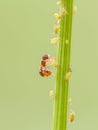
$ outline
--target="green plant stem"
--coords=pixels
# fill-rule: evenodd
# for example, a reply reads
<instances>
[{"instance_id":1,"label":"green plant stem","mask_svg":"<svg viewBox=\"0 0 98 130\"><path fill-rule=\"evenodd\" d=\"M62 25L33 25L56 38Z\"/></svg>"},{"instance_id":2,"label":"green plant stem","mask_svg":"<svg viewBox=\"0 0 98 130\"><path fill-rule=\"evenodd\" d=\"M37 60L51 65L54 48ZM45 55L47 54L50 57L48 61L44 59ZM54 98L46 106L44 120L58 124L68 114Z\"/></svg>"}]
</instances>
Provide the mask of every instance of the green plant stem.
<instances>
[{"instance_id":1,"label":"green plant stem","mask_svg":"<svg viewBox=\"0 0 98 130\"><path fill-rule=\"evenodd\" d=\"M69 85L69 81L66 81L64 78L67 72L70 67L70 60L71 44L71 40L72 24L73 7L73 0L63 0L61 1L62 3L62 8L64 8L66 9L68 14L64 16L62 16L60 23L60 42L58 48L58 63L56 77L56 91L55 95L54 110L54 115L53 130L66 130L67 128L67 116L68 100L68 95ZM68 44L66 44L66 40L68 40Z\"/></svg>"}]
</instances>

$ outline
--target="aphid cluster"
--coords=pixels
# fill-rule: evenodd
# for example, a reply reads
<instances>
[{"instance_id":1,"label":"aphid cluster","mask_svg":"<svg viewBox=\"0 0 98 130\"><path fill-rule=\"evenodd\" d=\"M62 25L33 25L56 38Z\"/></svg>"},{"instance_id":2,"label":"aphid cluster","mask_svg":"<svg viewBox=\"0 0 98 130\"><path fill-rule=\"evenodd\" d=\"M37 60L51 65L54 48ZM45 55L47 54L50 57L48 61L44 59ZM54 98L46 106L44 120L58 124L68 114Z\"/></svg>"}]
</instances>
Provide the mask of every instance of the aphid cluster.
<instances>
[{"instance_id":1,"label":"aphid cluster","mask_svg":"<svg viewBox=\"0 0 98 130\"><path fill-rule=\"evenodd\" d=\"M40 64L39 74L43 77L47 77L52 75L53 73L49 68L48 66L49 64L53 66L57 67L57 64L55 58L52 57L48 54L44 54L46 55L43 55L41 59ZM66 15L70 15L69 14L65 8L63 7L62 7L60 12L58 13L54 13L54 17L56 18L56 23L54 27L54 35L55 33L56 37L52 38L50 42L51 44L55 44L60 42L61 38L59 35L60 31L60 22L62 18ZM69 80L70 80L72 73L72 72L71 68L69 68L66 73L64 78L65 82ZM74 111L72 111L69 116L69 120L71 123L74 122L75 118L75 114L76 115ZM55 97L55 92L52 90L50 90L49 95L50 95L50 99L54 99ZM73 14L76 14L77 10L77 8L75 5L73 9ZM72 103L72 99L70 97L68 101L70 105ZM65 43L68 45L69 43L69 39L66 39ZM57 5L62 5L61 1L59 1L58 0Z\"/></svg>"}]
</instances>

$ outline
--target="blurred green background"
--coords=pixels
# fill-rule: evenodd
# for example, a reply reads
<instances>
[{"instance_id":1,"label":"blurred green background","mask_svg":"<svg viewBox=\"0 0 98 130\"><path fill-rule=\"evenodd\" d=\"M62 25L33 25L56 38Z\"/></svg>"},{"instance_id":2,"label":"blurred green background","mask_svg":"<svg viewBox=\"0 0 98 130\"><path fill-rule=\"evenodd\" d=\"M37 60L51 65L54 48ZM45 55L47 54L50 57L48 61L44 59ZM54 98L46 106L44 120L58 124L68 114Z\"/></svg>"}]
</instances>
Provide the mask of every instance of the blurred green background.
<instances>
[{"instance_id":1,"label":"blurred green background","mask_svg":"<svg viewBox=\"0 0 98 130\"><path fill-rule=\"evenodd\" d=\"M53 27L56 21L52 14L59 10L56 4L56 0L44 0L40 1L36 0L0 0L0 130L51 130L52 123L53 105L53 101L50 100L49 95L49 90L54 89L55 85L55 80L53 77L47 78L42 78L39 74L39 67L41 56L46 53L48 53L55 57L57 54L57 47L50 45L50 40L53 36ZM68 124L68 130L94 130L98 129L98 66L98 62L97 58L98 54L98 13L97 15L98 9L98 1L96 0L91 1L89 0L84 1L74 0L74 4L78 6L78 13L74 16L73 21L73 31L71 61L73 72L72 79L71 77L70 95L73 99L73 103L70 109L75 110L76 114L76 121L72 124Z\"/></svg>"}]
</instances>

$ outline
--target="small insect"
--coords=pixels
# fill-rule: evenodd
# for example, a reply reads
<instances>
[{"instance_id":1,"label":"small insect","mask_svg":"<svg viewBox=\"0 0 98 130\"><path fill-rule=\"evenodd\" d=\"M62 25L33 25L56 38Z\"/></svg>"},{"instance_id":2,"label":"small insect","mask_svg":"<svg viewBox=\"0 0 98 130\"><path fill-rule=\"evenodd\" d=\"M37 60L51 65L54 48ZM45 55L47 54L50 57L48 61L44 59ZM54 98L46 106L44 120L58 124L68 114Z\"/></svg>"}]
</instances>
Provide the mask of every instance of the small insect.
<instances>
[{"instance_id":1,"label":"small insect","mask_svg":"<svg viewBox=\"0 0 98 130\"><path fill-rule=\"evenodd\" d=\"M59 42L60 41L60 37L56 37L51 39L51 44L55 44Z\"/></svg>"},{"instance_id":2,"label":"small insect","mask_svg":"<svg viewBox=\"0 0 98 130\"><path fill-rule=\"evenodd\" d=\"M58 20L62 19L61 18L61 17L58 13L54 13L55 18Z\"/></svg>"},{"instance_id":3,"label":"small insect","mask_svg":"<svg viewBox=\"0 0 98 130\"><path fill-rule=\"evenodd\" d=\"M55 95L55 94L54 90L50 90L49 95L50 95L50 99L54 99Z\"/></svg>"},{"instance_id":4,"label":"small insect","mask_svg":"<svg viewBox=\"0 0 98 130\"><path fill-rule=\"evenodd\" d=\"M46 54L42 56L40 65L40 69L39 74L43 77L47 77L51 75L52 73L52 71L48 70L47 67L47 63L51 62L53 58L50 56L50 55Z\"/></svg>"},{"instance_id":5,"label":"small insect","mask_svg":"<svg viewBox=\"0 0 98 130\"><path fill-rule=\"evenodd\" d=\"M57 1L56 5L57 3L57 5L61 5L61 1Z\"/></svg>"},{"instance_id":6,"label":"small insect","mask_svg":"<svg viewBox=\"0 0 98 130\"><path fill-rule=\"evenodd\" d=\"M64 8L62 8L62 16L64 16L68 14L66 9Z\"/></svg>"},{"instance_id":7,"label":"small insect","mask_svg":"<svg viewBox=\"0 0 98 130\"><path fill-rule=\"evenodd\" d=\"M77 6L74 6L73 10L73 14L76 14L78 9L77 10Z\"/></svg>"},{"instance_id":8,"label":"small insect","mask_svg":"<svg viewBox=\"0 0 98 130\"><path fill-rule=\"evenodd\" d=\"M59 24L56 24L54 27L54 33L57 34L59 33L59 27L60 29Z\"/></svg>"},{"instance_id":9,"label":"small insect","mask_svg":"<svg viewBox=\"0 0 98 130\"><path fill-rule=\"evenodd\" d=\"M69 119L71 123L74 122L75 118L75 114L76 116L75 112L72 112L70 115Z\"/></svg>"},{"instance_id":10,"label":"small insect","mask_svg":"<svg viewBox=\"0 0 98 130\"><path fill-rule=\"evenodd\" d=\"M72 98L69 98L68 101L69 105L73 104L72 103Z\"/></svg>"},{"instance_id":11,"label":"small insect","mask_svg":"<svg viewBox=\"0 0 98 130\"><path fill-rule=\"evenodd\" d=\"M70 79L72 74L72 72L71 68L69 68L65 76L65 79L66 81Z\"/></svg>"}]
</instances>

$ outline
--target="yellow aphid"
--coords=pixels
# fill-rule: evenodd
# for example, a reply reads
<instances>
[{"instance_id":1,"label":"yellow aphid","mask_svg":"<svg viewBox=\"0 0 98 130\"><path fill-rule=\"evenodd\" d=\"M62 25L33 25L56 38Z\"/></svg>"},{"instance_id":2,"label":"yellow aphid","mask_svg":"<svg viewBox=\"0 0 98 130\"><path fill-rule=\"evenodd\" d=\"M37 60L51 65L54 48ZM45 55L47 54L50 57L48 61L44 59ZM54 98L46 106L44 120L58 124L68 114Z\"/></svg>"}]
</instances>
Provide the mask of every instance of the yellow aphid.
<instances>
[{"instance_id":1,"label":"yellow aphid","mask_svg":"<svg viewBox=\"0 0 98 130\"><path fill-rule=\"evenodd\" d=\"M58 34L59 30L59 24L56 24L54 28L54 33L57 34Z\"/></svg>"},{"instance_id":2,"label":"yellow aphid","mask_svg":"<svg viewBox=\"0 0 98 130\"><path fill-rule=\"evenodd\" d=\"M55 37L57 38L53 38L51 41L51 44L55 44L59 42L60 41L60 37Z\"/></svg>"},{"instance_id":3,"label":"yellow aphid","mask_svg":"<svg viewBox=\"0 0 98 130\"><path fill-rule=\"evenodd\" d=\"M66 73L65 78L65 80L69 80L72 74L72 71L70 70Z\"/></svg>"},{"instance_id":4,"label":"yellow aphid","mask_svg":"<svg viewBox=\"0 0 98 130\"><path fill-rule=\"evenodd\" d=\"M61 18L61 17L58 13L54 13L55 18L58 20L62 19Z\"/></svg>"},{"instance_id":5,"label":"yellow aphid","mask_svg":"<svg viewBox=\"0 0 98 130\"><path fill-rule=\"evenodd\" d=\"M47 68L56 67L57 67L57 63L56 58L51 58L50 61L49 65L47 62Z\"/></svg>"},{"instance_id":6,"label":"yellow aphid","mask_svg":"<svg viewBox=\"0 0 98 130\"><path fill-rule=\"evenodd\" d=\"M61 1L57 1L56 5L57 3L57 5L61 5Z\"/></svg>"},{"instance_id":7,"label":"yellow aphid","mask_svg":"<svg viewBox=\"0 0 98 130\"><path fill-rule=\"evenodd\" d=\"M77 12L77 6L74 6L73 10L73 14L76 14Z\"/></svg>"},{"instance_id":8,"label":"yellow aphid","mask_svg":"<svg viewBox=\"0 0 98 130\"><path fill-rule=\"evenodd\" d=\"M52 60L51 64L53 67L57 67L57 63L55 59L53 60Z\"/></svg>"},{"instance_id":9,"label":"yellow aphid","mask_svg":"<svg viewBox=\"0 0 98 130\"><path fill-rule=\"evenodd\" d=\"M62 8L62 15L64 16L68 14L65 8Z\"/></svg>"},{"instance_id":10,"label":"yellow aphid","mask_svg":"<svg viewBox=\"0 0 98 130\"><path fill-rule=\"evenodd\" d=\"M66 40L66 44L70 43L69 42L69 40Z\"/></svg>"},{"instance_id":11,"label":"yellow aphid","mask_svg":"<svg viewBox=\"0 0 98 130\"><path fill-rule=\"evenodd\" d=\"M72 98L69 98L68 101L69 104L73 103L72 102Z\"/></svg>"},{"instance_id":12,"label":"yellow aphid","mask_svg":"<svg viewBox=\"0 0 98 130\"><path fill-rule=\"evenodd\" d=\"M73 111L70 115L69 120L71 123L75 120L76 113L74 112Z\"/></svg>"},{"instance_id":13,"label":"yellow aphid","mask_svg":"<svg viewBox=\"0 0 98 130\"><path fill-rule=\"evenodd\" d=\"M50 99L54 99L55 95L54 91L52 90L50 90L49 95L50 95Z\"/></svg>"}]
</instances>

